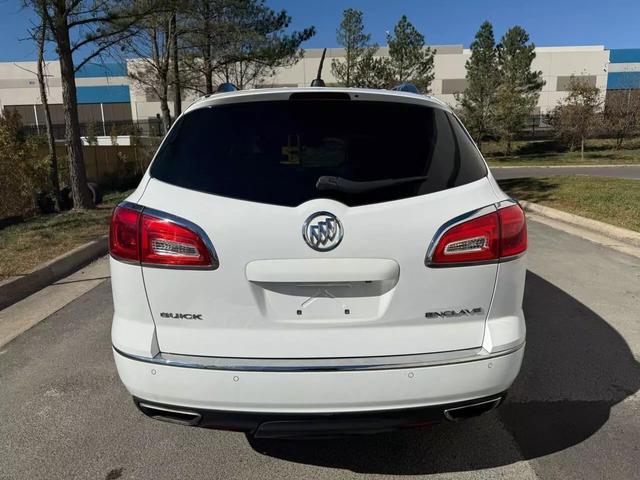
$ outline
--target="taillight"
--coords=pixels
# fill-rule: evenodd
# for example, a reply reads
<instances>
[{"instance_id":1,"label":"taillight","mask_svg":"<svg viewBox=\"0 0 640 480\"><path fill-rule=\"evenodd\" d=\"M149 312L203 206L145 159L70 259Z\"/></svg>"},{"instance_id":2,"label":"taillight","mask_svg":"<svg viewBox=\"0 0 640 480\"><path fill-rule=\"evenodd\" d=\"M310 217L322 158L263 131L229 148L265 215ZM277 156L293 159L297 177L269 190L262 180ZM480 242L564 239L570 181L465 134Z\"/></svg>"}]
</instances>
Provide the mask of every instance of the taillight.
<instances>
[{"instance_id":1,"label":"taillight","mask_svg":"<svg viewBox=\"0 0 640 480\"><path fill-rule=\"evenodd\" d=\"M511 257L523 253L527 247L526 223L524 213L518 205L513 205L467 221L450 228L441 236L431 255L430 264L439 265L447 265L497 261L502 258Z\"/></svg>"},{"instance_id":2,"label":"taillight","mask_svg":"<svg viewBox=\"0 0 640 480\"><path fill-rule=\"evenodd\" d=\"M112 218L110 232L110 254L117 259L155 266L217 268L217 262L210 249L196 227L190 227L177 222L169 218L165 218L122 206L115 208Z\"/></svg>"},{"instance_id":3,"label":"taillight","mask_svg":"<svg viewBox=\"0 0 640 480\"><path fill-rule=\"evenodd\" d=\"M527 236L526 221L524 213L522 209L519 205L515 205L498 210L498 214L500 219L501 236L500 257L509 257L523 253L527 248Z\"/></svg>"},{"instance_id":4,"label":"taillight","mask_svg":"<svg viewBox=\"0 0 640 480\"><path fill-rule=\"evenodd\" d=\"M200 236L196 232L168 220L148 215L143 213L140 225L141 235L141 262L145 264L154 264L178 266L192 266L207 267L212 265L211 254Z\"/></svg>"},{"instance_id":5,"label":"taillight","mask_svg":"<svg viewBox=\"0 0 640 480\"><path fill-rule=\"evenodd\" d=\"M140 212L129 208L118 206L114 211L111 219L109 241L109 248L111 256L117 259L128 261L139 261L139 237L138 233L140 216Z\"/></svg>"}]
</instances>

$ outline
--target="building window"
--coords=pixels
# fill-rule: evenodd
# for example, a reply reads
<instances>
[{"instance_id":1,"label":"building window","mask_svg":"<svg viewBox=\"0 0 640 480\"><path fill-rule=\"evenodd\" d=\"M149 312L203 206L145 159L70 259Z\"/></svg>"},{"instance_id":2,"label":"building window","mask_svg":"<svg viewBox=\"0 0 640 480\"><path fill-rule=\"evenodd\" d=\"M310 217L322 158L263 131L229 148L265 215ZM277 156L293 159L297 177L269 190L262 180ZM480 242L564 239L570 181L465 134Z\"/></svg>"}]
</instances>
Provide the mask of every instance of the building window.
<instances>
[{"instance_id":1,"label":"building window","mask_svg":"<svg viewBox=\"0 0 640 480\"><path fill-rule=\"evenodd\" d=\"M571 78L574 78L581 82L583 82L590 86L595 87L596 85L596 75L575 75L573 76L558 76L557 78L556 91L569 91Z\"/></svg>"},{"instance_id":2,"label":"building window","mask_svg":"<svg viewBox=\"0 0 640 480\"><path fill-rule=\"evenodd\" d=\"M442 94L456 94L463 93L467 86L467 79L442 79Z\"/></svg>"},{"instance_id":3,"label":"building window","mask_svg":"<svg viewBox=\"0 0 640 480\"><path fill-rule=\"evenodd\" d=\"M607 81L607 90L617 90L640 89L640 71L624 71L622 72L612 72L608 74Z\"/></svg>"}]
</instances>

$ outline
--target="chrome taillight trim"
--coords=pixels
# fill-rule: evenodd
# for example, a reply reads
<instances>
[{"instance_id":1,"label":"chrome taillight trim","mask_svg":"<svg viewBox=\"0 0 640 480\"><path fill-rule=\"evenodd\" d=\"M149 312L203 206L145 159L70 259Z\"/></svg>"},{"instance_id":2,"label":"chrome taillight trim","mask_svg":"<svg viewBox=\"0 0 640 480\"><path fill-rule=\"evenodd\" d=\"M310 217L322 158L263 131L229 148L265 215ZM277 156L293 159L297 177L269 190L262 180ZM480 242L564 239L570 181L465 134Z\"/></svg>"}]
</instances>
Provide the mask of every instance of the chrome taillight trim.
<instances>
[{"instance_id":1,"label":"chrome taillight trim","mask_svg":"<svg viewBox=\"0 0 640 480\"><path fill-rule=\"evenodd\" d=\"M210 239L206 233L201 227L194 223L181 217L165 212L141 205L126 201L122 201L116 208L121 207L137 211L175 224L188 229L197 234L202 240L206 247L211 258L212 264L208 266L178 265L170 265L124 260L112 255L114 259L128 264L139 265L150 268L155 268L185 270L216 270L219 266L219 259L216 251Z\"/></svg>"},{"instance_id":2,"label":"chrome taillight trim","mask_svg":"<svg viewBox=\"0 0 640 480\"><path fill-rule=\"evenodd\" d=\"M435 264L431 262L436 248L439 242L443 236L449 229L465 222L497 211L495 204L492 204L487 206L462 214L446 222L438 228L427 249L427 253L425 259L425 265L428 267L434 267L438 268L443 267L452 267L461 266L464 265L459 263L451 264ZM494 263L497 261L495 260L489 260L491 261L474 262L471 264Z\"/></svg>"},{"instance_id":3,"label":"chrome taillight trim","mask_svg":"<svg viewBox=\"0 0 640 480\"><path fill-rule=\"evenodd\" d=\"M144 206L134 203L127 201L121 201L116 207L116 208L120 207L125 208L132 210L134 210L140 212L144 209Z\"/></svg>"}]
</instances>

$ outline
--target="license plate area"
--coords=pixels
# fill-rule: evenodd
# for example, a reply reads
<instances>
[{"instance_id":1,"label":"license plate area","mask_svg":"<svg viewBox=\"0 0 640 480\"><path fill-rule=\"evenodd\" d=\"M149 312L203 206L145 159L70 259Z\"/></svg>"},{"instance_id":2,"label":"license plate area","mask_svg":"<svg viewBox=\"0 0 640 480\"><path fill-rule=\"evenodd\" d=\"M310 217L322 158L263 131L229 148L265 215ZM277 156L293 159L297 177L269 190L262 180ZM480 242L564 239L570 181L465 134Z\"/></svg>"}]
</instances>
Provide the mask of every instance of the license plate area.
<instances>
[{"instance_id":1,"label":"license plate area","mask_svg":"<svg viewBox=\"0 0 640 480\"><path fill-rule=\"evenodd\" d=\"M262 314L272 320L278 322L317 322L321 323L375 320L383 316L387 309L393 293L395 281L384 280L379 281L345 282L308 282L304 283L282 282L254 283L254 290Z\"/></svg>"}]
</instances>

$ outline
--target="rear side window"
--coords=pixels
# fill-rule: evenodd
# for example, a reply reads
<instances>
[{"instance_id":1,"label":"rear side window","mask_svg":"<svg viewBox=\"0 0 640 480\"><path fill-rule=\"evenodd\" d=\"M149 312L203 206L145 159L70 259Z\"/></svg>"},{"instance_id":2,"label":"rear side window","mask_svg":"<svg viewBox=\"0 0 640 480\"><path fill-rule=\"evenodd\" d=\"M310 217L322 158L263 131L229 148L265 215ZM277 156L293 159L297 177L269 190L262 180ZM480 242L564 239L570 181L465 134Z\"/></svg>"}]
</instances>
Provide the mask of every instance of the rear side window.
<instances>
[{"instance_id":1,"label":"rear side window","mask_svg":"<svg viewBox=\"0 0 640 480\"><path fill-rule=\"evenodd\" d=\"M408 104L343 100L290 100L241 103L197 109L183 116L170 132L151 168L151 175L159 180L185 188L232 198L285 206L296 206L315 198L328 198L353 206L396 200L436 192L478 180L487 174L484 162L455 117L440 109ZM338 177L367 188L347 189L318 188L318 179L325 176ZM404 183L371 186L373 181L404 179L408 177L423 177Z\"/></svg>"}]
</instances>

